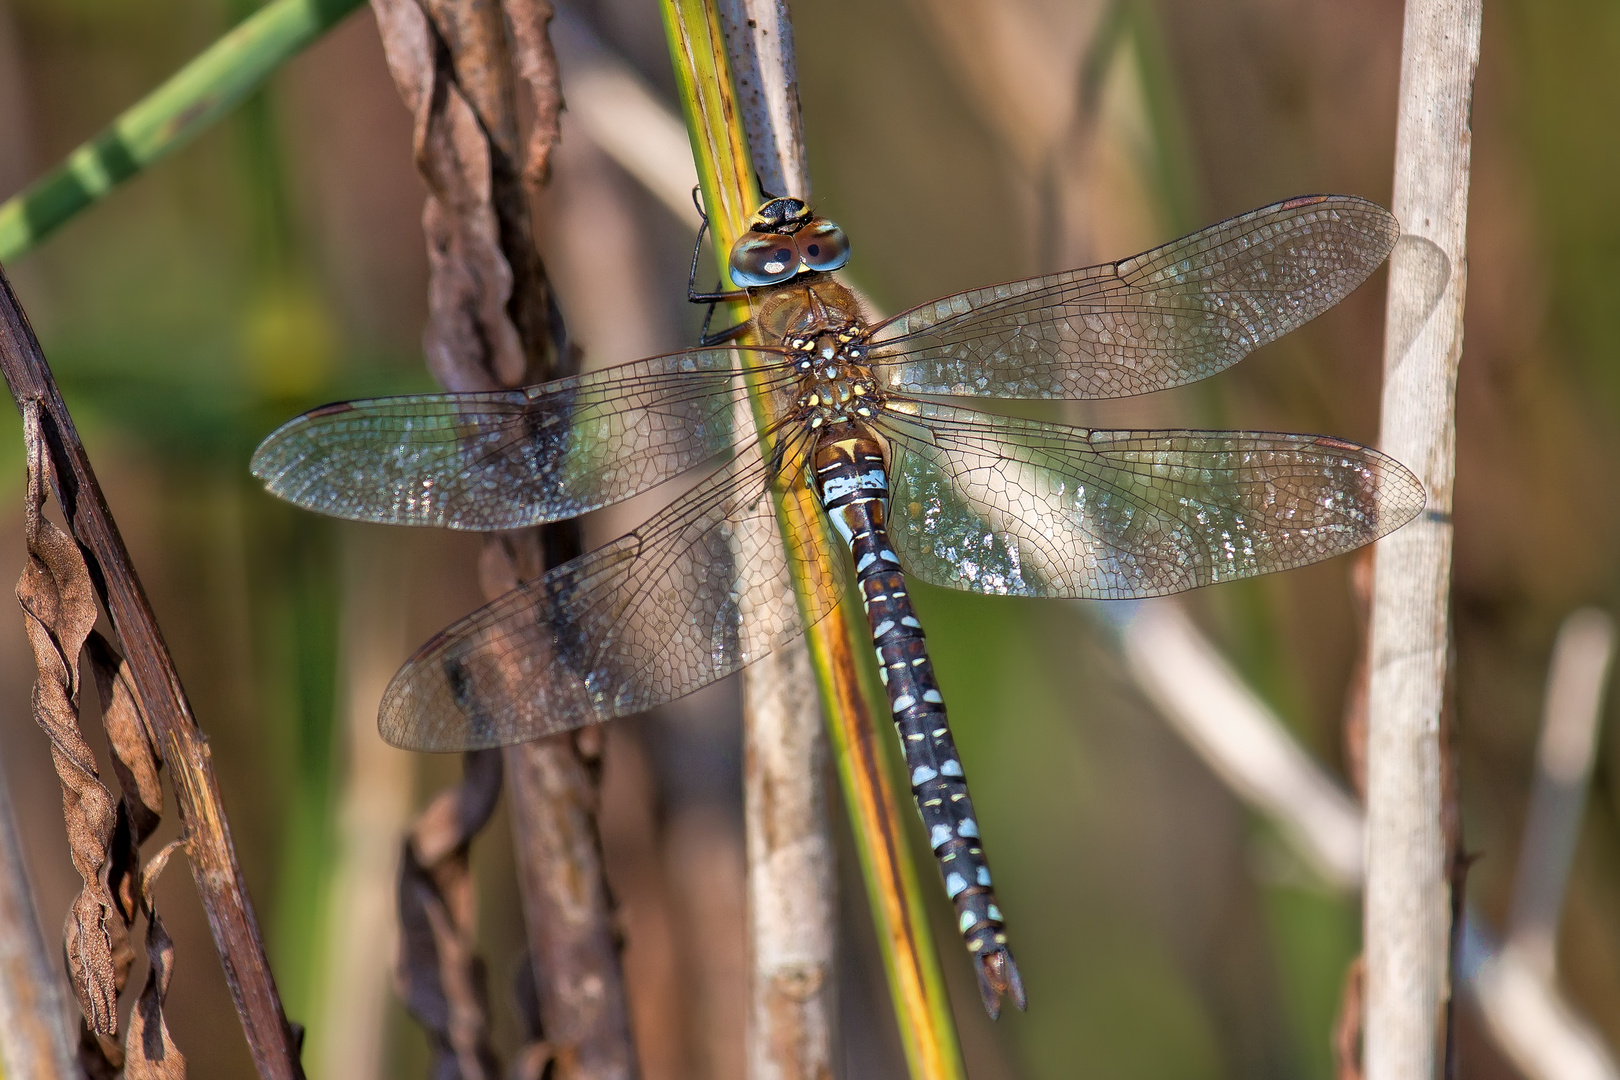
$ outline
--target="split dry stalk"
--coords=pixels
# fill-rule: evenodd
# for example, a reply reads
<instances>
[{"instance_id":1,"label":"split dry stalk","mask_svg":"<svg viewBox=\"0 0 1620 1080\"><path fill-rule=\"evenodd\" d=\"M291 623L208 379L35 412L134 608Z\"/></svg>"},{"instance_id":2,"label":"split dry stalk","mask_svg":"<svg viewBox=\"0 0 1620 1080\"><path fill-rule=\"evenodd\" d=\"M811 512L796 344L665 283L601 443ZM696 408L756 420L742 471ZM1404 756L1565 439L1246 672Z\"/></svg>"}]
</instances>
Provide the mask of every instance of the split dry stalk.
<instances>
[{"instance_id":1,"label":"split dry stalk","mask_svg":"<svg viewBox=\"0 0 1620 1080\"><path fill-rule=\"evenodd\" d=\"M1418 473L1429 496L1428 510L1417 520L1381 541L1377 550L1371 635L1367 767L1368 832L1364 938L1367 964L1364 1065L1367 1080L1424 1080L1435 1075L1449 993L1448 965L1452 904L1447 841L1442 820L1444 776L1441 723L1449 648L1448 616L1455 450L1455 388L1462 347L1466 276L1465 243L1471 139L1469 116L1479 47L1482 0L1412 0L1406 6L1392 209L1406 233L1391 257L1380 448Z\"/></svg>"},{"instance_id":2,"label":"split dry stalk","mask_svg":"<svg viewBox=\"0 0 1620 1080\"><path fill-rule=\"evenodd\" d=\"M830 741L850 816L904 1051L912 1077L947 1078L962 1076L960 1050L917 879L902 832L904 818L889 779L886 760L874 735L872 712L856 661L850 626L841 618L824 618L809 627L805 638L829 725ZM757 176L740 122L744 110L737 101L718 13L702 0L663 0L662 9L723 283L730 279L725 257L759 203ZM780 493L777 507L786 541L824 550L837 550L813 496L802 484ZM802 598L836 587L822 577L832 570L817 560L791 560L795 589ZM754 395L753 423L762 431L772 422L762 395ZM747 318L747 311L733 304L732 318Z\"/></svg>"},{"instance_id":3,"label":"split dry stalk","mask_svg":"<svg viewBox=\"0 0 1620 1080\"><path fill-rule=\"evenodd\" d=\"M745 828L750 976L746 1058L752 1080L815 1080L833 1075L835 1004L835 857L825 799L827 744L808 648L802 638L783 645L744 671ZM766 190L810 198L790 20L783 0L726 0L719 9L753 164ZM748 402L740 402L735 419L741 431L754 423ZM738 560L756 560L746 535L739 537Z\"/></svg>"}]
</instances>

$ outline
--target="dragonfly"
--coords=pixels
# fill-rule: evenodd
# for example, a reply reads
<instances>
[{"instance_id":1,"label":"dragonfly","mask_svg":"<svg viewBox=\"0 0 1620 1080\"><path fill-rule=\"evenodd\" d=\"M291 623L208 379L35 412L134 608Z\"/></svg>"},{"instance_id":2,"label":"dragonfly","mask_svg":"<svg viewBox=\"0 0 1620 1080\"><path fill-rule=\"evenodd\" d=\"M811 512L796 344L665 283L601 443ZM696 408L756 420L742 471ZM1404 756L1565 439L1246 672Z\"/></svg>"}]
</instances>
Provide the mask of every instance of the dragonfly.
<instances>
[{"instance_id":1,"label":"dragonfly","mask_svg":"<svg viewBox=\"0 0 1620 1080\"><path fill-rule=\"evenodd\" d=\"M1363 546L1414 518L1426 501L1420 482L1402 465L1371 448L1332 437L1245 431L1103 430L1013 418L972 409L959 399L1106 399L1148 393L1206 378L1315 317L1357 288L1388 257L1400 228L1387 210L1354 196L1298 197L1240 215L1126 260L956 293L876 322L835 274L851 257L847 235L797 197L766 200L729 254L734 290L704 293L687 288L696 303L747 300L749 319L703 338L698 347L510 391L386 397L319 407L281 426L256 450L251 468L273 494L316 512L362 521L480 531L506 530L564 520L684 479L681 494L633 531L526 582L434 636L394 676L379 707L379 731L393 745L434 752L511 745L654 708L740 670L836 610L852 567L914 796L990 1015L1027 1001L908 580L999 596L1123 599L1163 595L1314 563ZM748 422L749 384L771 422ZM815 498L785 498L799 484Z\"/></svg>"}]
</instances>

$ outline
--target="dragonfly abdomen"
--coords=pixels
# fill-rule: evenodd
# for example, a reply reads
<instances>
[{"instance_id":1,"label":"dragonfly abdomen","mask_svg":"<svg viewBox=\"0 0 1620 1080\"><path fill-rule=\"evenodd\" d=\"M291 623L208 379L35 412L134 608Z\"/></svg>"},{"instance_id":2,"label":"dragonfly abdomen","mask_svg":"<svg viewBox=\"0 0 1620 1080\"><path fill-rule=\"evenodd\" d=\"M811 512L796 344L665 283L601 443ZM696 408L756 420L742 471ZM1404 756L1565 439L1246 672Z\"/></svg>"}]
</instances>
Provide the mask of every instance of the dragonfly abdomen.
<instances>
[{"instance_id":1,"label":"dragonfly abdomen","mask_svg":"<svg viewBox=\"0 0 1620 1080\"><path fill-rule=\"evenodd\" d=\"M859 424L838 425L820 438L813 459L815 490L834 525L850 546L877 656L916 803L957 914L958 926L975 961L982 996L992 1017L997 1014L1003 994L1024 1008L1024 989L1009 950L962 765L947 722L945 708L903 574L886 532L888 489L882 446Z\"/></svg>"}]
</instances>

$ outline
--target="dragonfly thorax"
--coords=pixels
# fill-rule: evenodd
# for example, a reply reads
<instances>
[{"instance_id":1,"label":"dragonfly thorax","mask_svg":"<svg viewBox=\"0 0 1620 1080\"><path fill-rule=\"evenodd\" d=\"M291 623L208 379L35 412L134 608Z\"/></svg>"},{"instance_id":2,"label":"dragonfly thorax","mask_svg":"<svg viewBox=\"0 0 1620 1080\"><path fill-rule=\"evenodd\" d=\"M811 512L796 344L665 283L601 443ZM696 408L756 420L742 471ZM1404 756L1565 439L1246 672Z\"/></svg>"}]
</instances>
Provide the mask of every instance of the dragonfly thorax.
<instances>
[{"instance_id":1,"label":"dragonfly thorax","mask_svg":"<svg viewBox=\"0 0 1620 1080\"><path fill-rule=\"evenodd\" d=\"M796 368L801 380L795 406L795 418L816 430L825 426L871 419L881 404L882 396L871 370L867 367L863 337L857 326L823 331L812 336L791 337L784 343L801 354Z\"/></svg>"}]
</instances>

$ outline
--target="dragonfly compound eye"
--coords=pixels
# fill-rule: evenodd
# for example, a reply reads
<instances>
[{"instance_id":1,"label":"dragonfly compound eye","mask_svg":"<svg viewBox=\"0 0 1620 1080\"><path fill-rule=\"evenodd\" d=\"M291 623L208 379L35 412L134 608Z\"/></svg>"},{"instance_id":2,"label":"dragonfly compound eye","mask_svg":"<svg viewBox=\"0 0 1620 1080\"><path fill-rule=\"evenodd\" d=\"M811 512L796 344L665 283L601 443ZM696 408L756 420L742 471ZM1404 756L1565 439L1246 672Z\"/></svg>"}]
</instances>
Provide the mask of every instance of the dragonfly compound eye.
<instances>
[{"instance_id":1,"label":"dragonfly compound eye","mask_svg":"<svg viewBox=\"0 0 1620 1080\"><path fill-rule=\"evenodd\" d=\"M758 287L776 284L791 278L798 271L800 255L791 238L775 234L751 232L743 235L734 245L730 259L732 279L739 285L745 287Z\"/></svg>"},{"instance_id":2,"label":"dragonfly compound eye","mask_svg":"<svg viewBox=\"0 0 1620 1080\"><path fill-rule=\"evenodd\" d=\"M830 271L838 269L846 264L850 255L849 241L841 228L831 221L824 219L814 219L794 234L793 240L805 265L815 271Z\"/></svg>"}]
</instances>

